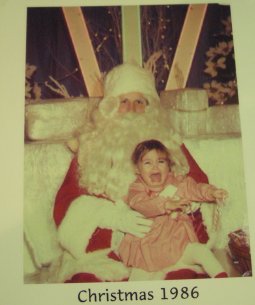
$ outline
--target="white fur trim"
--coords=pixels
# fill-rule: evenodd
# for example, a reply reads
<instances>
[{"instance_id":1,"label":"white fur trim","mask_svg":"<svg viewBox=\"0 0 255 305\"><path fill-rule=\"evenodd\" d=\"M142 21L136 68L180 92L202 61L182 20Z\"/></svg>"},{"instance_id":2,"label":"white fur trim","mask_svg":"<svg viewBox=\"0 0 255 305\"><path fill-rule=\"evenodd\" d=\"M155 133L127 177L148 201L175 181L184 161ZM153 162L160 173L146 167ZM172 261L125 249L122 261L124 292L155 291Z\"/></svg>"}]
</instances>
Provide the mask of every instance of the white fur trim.
<instances>
[{"instance_id":1,"label":"white fur trim","mask_svg":"<svg viewBox=\"0 0 255 305\"><path fill-rule=\"evenodd\" d=\"M107 75L105 79L104 86L104 97L99 105L99 109L102 114L106 117L112 117L117 111L119 104L119 100L116 98L121 95L132 92L137 92L142 94L148 101L150 105L154 105L159 103L159 97L155 87L155 80L153 74L149 71L137 65L127 63L120 65L113 68Z\"/></svg>"},{"instance_id":2,"label":"white fur trim","mask_svg":"<svg viewBox=\"0 0 255 305\"><path fill-rule=\"evenodd\" d=\"M35 263L36 267L41 267L48 264L61 255L61 250L58 244L56 228L52 216L52 212L55 196L58 189L62 182L71 160L72 156L70 152L64 145L59 143L51 144L40 144L25 144L24 169L24 230L27 247L31 260ZM27 260L25 263L28 264Z\"/></svg>"},{"instance_id":3,"label":"white fur trim","mask_svg":"<svg viewBox=\"0 0 255 305\"><path fill-rule=\"evenodd\" d=\"M120 281L125 278L129 278L129 269L125 267L122 263L113 260L107 257L108 251L106 250L103 250L90 253L85 253L78 259L73 258L71 255L65 252L60 260L53 265L51 267L49 282L56 282L61 283L67 280L72 278L72 276L78 273L89 273L93 274L98 278L103 281Z\"/></svg>"},{"instance_id":4,"label":"white fur trim","mask_svg":"<svg viewBox=\"0 0 255 305\"><path fill-rule=\"evenodd\" d=\"M93 233L97 227L114 227L116 213L124 212L122 201L116 205L105 199L83 195L73 201L58 229L58 240L64 250L63 255L54 260L49 269L49 274L47 277L47 282L64 282L69 279L74 275L78 273L91 273L103 281L120 281L124 278L129 278L129 269L125 267L123 263L112 260L107 256L111 249L101 250L85 254L85 250ZM113 234L113 243L116 249L124 233L117 232Z\"/></svg>"},{"instance_id":5,"label":"white fur trim","mask_svg":"<svg viewBox=\"0 0 255 305\"><path fill-rule=\"evenodd\" d=\"M110 97L108 96L114 97L131 92L138 92L143 94L146 96L150 96L159 101L159 97L155 88L155 80L153 74L147 70L137 65L126 63L115 67L107 74L104 85L104 97Z\"/></svg>"},{"instance_id":6,"label":"white fur trim","mask_svg":"<svg viewBox=\"0 0 255 305\"><path fill-rule=\"evenodd\" d=\"M113 203L105 199L99 198L93 196L89 196L83 195L74 200L67 212L64 218L59 227L58 232L58 238L60 243L62 247L71 253L77 259L84 256L84 252L94 231L98 227L104 228L106 226L101 224L103 224L103 219L107 219L109 224L108 225L109 229L111 227L111 223L114 218L112 215L116 208Z\"/></svg>"}]
</instances>

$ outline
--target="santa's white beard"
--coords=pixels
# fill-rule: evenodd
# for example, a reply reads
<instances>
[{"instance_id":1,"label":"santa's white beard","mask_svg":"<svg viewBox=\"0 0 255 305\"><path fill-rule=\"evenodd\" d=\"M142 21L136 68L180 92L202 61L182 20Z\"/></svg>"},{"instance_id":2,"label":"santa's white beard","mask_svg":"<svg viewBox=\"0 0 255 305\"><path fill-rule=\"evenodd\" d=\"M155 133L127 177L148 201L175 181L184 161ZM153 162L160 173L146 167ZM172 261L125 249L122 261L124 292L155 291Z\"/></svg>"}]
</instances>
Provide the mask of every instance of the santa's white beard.
<instances>
[{"instance_id":1,"label":"santa's white beard","mask_svg":"<svg viewBox=\"0 0 255 305\"><path fill-rule=\"evenodd\" d=\"M157 109L151 110L141 114L136 114L132 113L124 114L118 114L114 118L107 120L96 120L94 129L89 128L80 136L80 146L78 154L79 171L80 179L80 186L84 187L92 194L99 195L103 194L115 201L121 199L127 194L129 185L135 180L134 166L132 165L131 156L137 144L145 140L156 139L162 142L170 151L171 156L180 173L186 173L188 170L187 162L180 150L180 139L173 131L166 116Z\"/></svg>"}]
</instances>

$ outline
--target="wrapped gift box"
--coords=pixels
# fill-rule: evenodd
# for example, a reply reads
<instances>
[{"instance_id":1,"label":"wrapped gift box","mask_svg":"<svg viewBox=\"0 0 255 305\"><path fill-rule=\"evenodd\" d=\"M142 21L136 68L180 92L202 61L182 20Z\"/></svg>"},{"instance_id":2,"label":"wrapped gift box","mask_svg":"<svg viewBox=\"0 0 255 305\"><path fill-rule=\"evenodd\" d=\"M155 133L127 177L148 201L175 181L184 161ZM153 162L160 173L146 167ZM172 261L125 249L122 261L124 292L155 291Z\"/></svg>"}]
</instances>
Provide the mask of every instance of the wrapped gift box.
<instances>
[{"instance_id":1,"label":"wrapped gift box","mask_svg":"<svg viewBox=\"0 0 255 305\"><path fill-rule=\"evenodd\" d=\"M247 234L242 230L241 229L230 233L229 236L229 241L228 245L230 252L230 254L235 265L239 272L243 275L251 275L251 259L249 241Z\"/></svg>"}]
</instances>

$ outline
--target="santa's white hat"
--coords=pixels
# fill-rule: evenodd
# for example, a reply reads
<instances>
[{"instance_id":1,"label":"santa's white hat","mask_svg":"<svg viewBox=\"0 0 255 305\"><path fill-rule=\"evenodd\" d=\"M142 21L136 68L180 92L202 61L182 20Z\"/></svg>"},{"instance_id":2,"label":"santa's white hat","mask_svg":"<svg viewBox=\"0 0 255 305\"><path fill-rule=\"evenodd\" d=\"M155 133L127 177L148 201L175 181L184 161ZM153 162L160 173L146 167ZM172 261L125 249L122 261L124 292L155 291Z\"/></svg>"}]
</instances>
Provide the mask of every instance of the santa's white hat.
<instances>
[{"instance_id":1,"label":"santa's white hat","mask_svg":"<svg viewBox=\"0 0 255 305\"><path fill-rule=\"evenodd\" d=\"M102 114L107 117L114 115L117 111L119 105L119 101L118 96L132 92L141 93L147 100L150 105L154 105L159 103L159 96L156 90L155 85L155 80L153 74L149 71L137 65L128 63L124 63L113 68L106 76L104 83L104 97L101 101L99 105L99 109Z\"/></svg>"}]
</instances>

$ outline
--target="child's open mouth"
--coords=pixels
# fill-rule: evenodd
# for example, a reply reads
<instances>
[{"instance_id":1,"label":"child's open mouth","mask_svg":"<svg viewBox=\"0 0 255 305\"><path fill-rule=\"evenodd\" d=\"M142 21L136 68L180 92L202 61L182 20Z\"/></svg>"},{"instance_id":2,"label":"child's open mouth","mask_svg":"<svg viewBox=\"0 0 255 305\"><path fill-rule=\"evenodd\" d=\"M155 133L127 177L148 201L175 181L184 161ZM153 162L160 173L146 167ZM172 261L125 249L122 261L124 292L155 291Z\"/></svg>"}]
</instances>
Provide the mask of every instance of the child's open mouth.
<instances>
[{"instance_id":1,"label":"child's open mouth","mask_svg":"<svg viewBox=\"0 0 255 305\"><path fill-rule=\"evenodd\" d=\"M154 182L160 182L161 180L161 173L154 173L150 175L151 181Z\"/></svg>"}]
</instances>

